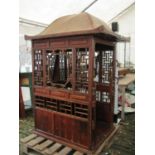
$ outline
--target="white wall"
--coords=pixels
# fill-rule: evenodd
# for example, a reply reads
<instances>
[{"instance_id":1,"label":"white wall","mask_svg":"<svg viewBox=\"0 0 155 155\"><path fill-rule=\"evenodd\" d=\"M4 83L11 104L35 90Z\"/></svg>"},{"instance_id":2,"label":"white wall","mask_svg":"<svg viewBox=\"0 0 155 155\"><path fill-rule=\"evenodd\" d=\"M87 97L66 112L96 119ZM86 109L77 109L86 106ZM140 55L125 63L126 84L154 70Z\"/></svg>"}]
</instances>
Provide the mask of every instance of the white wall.
<instances>
[{"instance_id":1,"label":"white wall","mask_svg":"<svg viewBox=\"0 0 155 155\"><path fill-rule=\"evenodd\" d=\"M132 5L130 8L121 15L116 18L109 23L114 22L118 22L119 26L119 31L118 33L125 36L129 36L131 39L130 43L127 43L126 46L126 61L135 64L135 5ZM124 64L124 45L123 43L119 43L117 46L117 50L118 60L120 63Z\"/></svg>"},{"instance_id":2,"label":"white wall","mask_svg":"<svg viewBox=\"0 0 155 155\"><path fill-rule=\"evenodd\" d=\"M36 35L40 33L40 32L44 30L45 27L41 26L40 26L35 23L36 25L29 24L21 22L19 22L19 60L20 64L19 69L20 72L27 72L32 71L32 67L30 66L32 66L31 51L31 41L26 41L24 37L26 35Z\"/></svg>"}]
</instances>

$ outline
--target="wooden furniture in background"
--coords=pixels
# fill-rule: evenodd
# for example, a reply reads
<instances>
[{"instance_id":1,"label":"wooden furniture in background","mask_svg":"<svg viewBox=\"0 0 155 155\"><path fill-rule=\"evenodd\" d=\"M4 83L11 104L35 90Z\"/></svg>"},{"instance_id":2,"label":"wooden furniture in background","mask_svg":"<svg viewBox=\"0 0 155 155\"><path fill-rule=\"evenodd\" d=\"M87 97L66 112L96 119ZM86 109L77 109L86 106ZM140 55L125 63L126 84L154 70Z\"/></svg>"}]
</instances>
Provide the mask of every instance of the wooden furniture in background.
<instances>
[{"instance_id":1,"label":"wooden furniture in background","mask_svg":"<svg viewBox=\"0 0 155 155\"><path fill-rule=\"evenodd\" d=\"M118 68L118 75L120 76L124 76L130 72L128 68Z\"/></svg>"},{"instance_id":2,"label":"wooden furniture in background","mask_svg":"<svg viewBox=\"0 0 155 155\"><path fill-rule=\"evenodd\" d=\"M23 119L24 117L25 119L25 111L23 98L20 85L19 86L19 118Z\"/></svg>"},{"instance_id":3,"label":"wooden furniture in background","mask_svg":"<svg viewBox=\"0 0 155 155\"><path fill-rule=\"evenodd\" d=\"M20 99L19 104L19 108L20 106L19 112L21 116L21 118L27 117L26 116L26 110L28 110L32 109L32 104L33 106L32 102L32 98L33 94L32 89L32 72L28 72L24 73L19 73L19 80L20 86L19 91L20 89L19 94ZM30 89L30 99L31 105L26 105L24 104L23 95L25 94L22 94L22 87L25 87Z\"/></svg>"},{"instance_id":4,"label":"wooden furniture in background","mask_svg":"<svg viewBox=\"0 0 155 155\"><path fill-rule=\"evenodd\" d=\"M122 94L122 102L121 106L122 104L121 118L124 122L125 118L125 111L124 113L125 107L125 90L128 86L130 84L135 81L135 74L127 74L127 75L120 79L119 80L119 86L121 90Z\"/></svg>"}]
</instances>

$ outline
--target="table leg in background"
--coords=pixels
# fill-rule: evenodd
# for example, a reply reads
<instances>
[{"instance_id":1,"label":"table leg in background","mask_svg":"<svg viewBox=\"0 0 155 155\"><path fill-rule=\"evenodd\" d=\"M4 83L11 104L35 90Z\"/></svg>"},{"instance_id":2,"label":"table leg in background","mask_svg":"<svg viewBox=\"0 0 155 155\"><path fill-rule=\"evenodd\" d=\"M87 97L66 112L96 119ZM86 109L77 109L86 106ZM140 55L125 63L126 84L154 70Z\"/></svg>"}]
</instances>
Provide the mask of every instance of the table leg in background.
<instances>
[{"instance_id":1,"label":"table leg in background","mask_svg":"<svg viewBox=\"0 0 155 155\"><path fill-rule=\"evenodd\" d=\"M124 122L125 118L125 87L123 85L121 89L122 93L122 105L121 118Z\"/></svg>"}]
</instances>

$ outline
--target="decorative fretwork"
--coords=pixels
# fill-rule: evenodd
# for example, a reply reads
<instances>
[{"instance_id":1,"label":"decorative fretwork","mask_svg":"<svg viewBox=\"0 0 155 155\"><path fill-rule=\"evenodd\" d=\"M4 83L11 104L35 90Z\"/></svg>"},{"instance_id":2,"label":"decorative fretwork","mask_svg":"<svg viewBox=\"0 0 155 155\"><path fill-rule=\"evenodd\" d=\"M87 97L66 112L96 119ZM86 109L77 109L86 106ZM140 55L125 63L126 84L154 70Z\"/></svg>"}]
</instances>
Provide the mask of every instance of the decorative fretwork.
<instances>
[{"instance_id":1,"label":"decorative fretwork","mask_svg":"<svg viewBox=\"0 0 155 155\"><path fill-rule=\"evenodd\" d=\"M74 111L74 115L81 117L88 118L88 106L86 105L75 104L74 107L75 108Z\"/></svg>"},{"instance_id":2,"label":"decorative fretwork","mask_svg":"<svg viewBox=\"0 0 155 155\"><path fill-rule=\"evenodd\" d=\"M72 114L72 104L68 102L63 101L59 101L59 111L67 114Z\"/></svg>"},{"instance_id":3,"label":"decorative fretwork","mask_svg":"<svg viewBox=\"0 0 155 155\"><path fill-rule=\"evenodd\" d=\"M42 86L43 84L43 54L41 50L35 50L34 53L34 84L37 85Z\"/></svg>"},{"instance_id":4,"label":"decorative fretwork","mask_svg":"<svg viewBox=\"0 0 155 155\"><path fill-rule=\"evenodd\" d=\"M101 99L103 103L110 103L110 93L108 92L102 92L102 98Z\"/></svg>"},{"instance_id":5,"label":"decorative fretwork","mask_svg":"<svg viewBox=\"0 0 155 155\"><path fill-rule=\"evenodd\" d=\"M95 52L94 61L94 75L93 73L94 77L94 82L99 82L99 74L101 66L100 65L100 55L99 51L97 51Z\"/></svg>"},{"instance_id":6,"label":"decorative fretwork","mask_svg":"<svg viewBox=\"0 0 155 155\"><path fill-rule=\"evenodd\" d=\"M96 101L100 102L101 103L110 103L111 99L110 101L110 94L111 93L107 92L96 91Z\"/></svg>"},{"instance_id":7,"label":"decorative fretwork","mask_svg":"<svg viewBox=\"0 0 155 155\"><path fill-rule=\"evenodd\" d=\"M83 93L88 93L88 74L89 58L89 53L88 48L80 48L76 49L76 90L77 90Z\"/></svg>"},{"instance_id":8,"label":"decorative fretwork","mask_svg":"<svg viewBox=\"0 0 155 155\"><path fill-rule=\"evenodd\" d=\"M113 51L102 51L102 82L103 84L107 84L111 83L113 68L113 64L112 66L113 60Z\"/></svg>"},{"instance_id":9,"label":"decorative fretwork","mask_svg":"<svg viewBox=\"0 0 155 155\"><path fill-rule=\"evenodd\" d=\"M54 59L55 61L54 57L55 56L51 54L53 54L52 51L46 51L46 84L49 85L51 84L51 75L53 75L54 63Z\"/></svg>"},{"instance_id":10,"label":"decorative fretwork","mask_svg":"<svg viewBox=\"0 0 155 155\"><path fill-rule=\"evenodd\" d=\"M109 92L111 87L112 89L113 87L113 83L112 81L114 77L113 70L113 52L115 51L106 50L108 51L97 51L95 52L94 67L94 82L100 87L97 87L96 94L96 101L99 103L111 103L111 97L113 96L112 92ZM105 86L106 88L108 90L105 90Z\"/></svg>"},{"instance_id":11,"label":"decorative fretwork","mask_svg":"<svg viewBox=\"0 0 155 155\"><path fill-rule=\"evenodd\" d=\"M101 96L101 92L100 91L96 91L96 101L99 101L100 103Z\"/></svg>"},{"instance_id":12,"label":"decorative fretwork","mask_svg":"<svg viewBox=\"0 0 155 155\"><path fill-rule=\"evenodd\" d=\"M58 85L63 85L64 88L69 82L70 82L72 70L72 50L70 49L69 49L62 51L63 50L47 51L46 52L46 84L50 86L53 85L57 84Z\"/></svg>"},{"instance_id":13,"label":"decorative fretwork","mask_svg":"<svg viewBox=\"0 0 155 155\"><path fill-rule=\"evenodd\" d=\"M55 111L57 111L57 104L55 99L45 98L44 97L45 102L45 106L49 109Z\"/></svg>"},{"instance_id":14,"label":"decorative fretwork","mask_svg":"<svg viewBox=\"0 0 155 155\"><path fill-rule=\"evenodd\" d=\"M52 111L56 111L62 113L72 115L83 118L88 118L88 107L87 105L83 105L76 103L64 101L54 99L45 97L37 96L35 96L35 106L38 107L44 108Z\"/></svg>"},{"instance_id":15,"label":"decorative fretwork","mask_svg":"<svg viewBox=\"0 0 155 155\"><path fill-rule=\"evenodd\" d=\"M67 78L70 79L72 74L72 49L69 49L65 50L65 52L67 59Z\"/></svg>"},{"instance_id":16,"label":"decorative fretwork","mask_svg":"<svg viewBox=\"0 0 155 155\"><path fill-rule=\"evenodd\" d=\"M35 96L35 105L41 107L45 107L45 101L44 97L39 96Z\"/></svg>"}]
</instances>

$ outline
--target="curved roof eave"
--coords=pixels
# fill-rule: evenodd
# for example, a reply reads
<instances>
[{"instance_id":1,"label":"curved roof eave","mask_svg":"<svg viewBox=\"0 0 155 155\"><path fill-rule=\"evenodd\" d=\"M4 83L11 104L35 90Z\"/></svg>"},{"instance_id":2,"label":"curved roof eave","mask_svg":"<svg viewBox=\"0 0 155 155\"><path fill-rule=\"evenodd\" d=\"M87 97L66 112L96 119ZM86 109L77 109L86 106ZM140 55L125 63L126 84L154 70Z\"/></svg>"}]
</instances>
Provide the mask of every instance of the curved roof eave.
<instances>
[{"instance_id":1,"label":"curved roof eave","mask_svg":"<svg viewBox=\"0 0 155 155\"><path fill-rule=\"evenodd\" d=\"M25 39L31 39L29 40L37 39L50 38L63 37L81 35L93 35L98 34L111 36L112 38L116 38L113 40L117 42L121 41L125 41L123 42L129 41L129 38L125 37L124 37L113 32L108 26L105 22L87 13L79 13L81 14L76 14L72 15L64 16L57 19L52 23L43 31L39 34L35 36L25 36Z\"/></svg>"}]
</instances>

